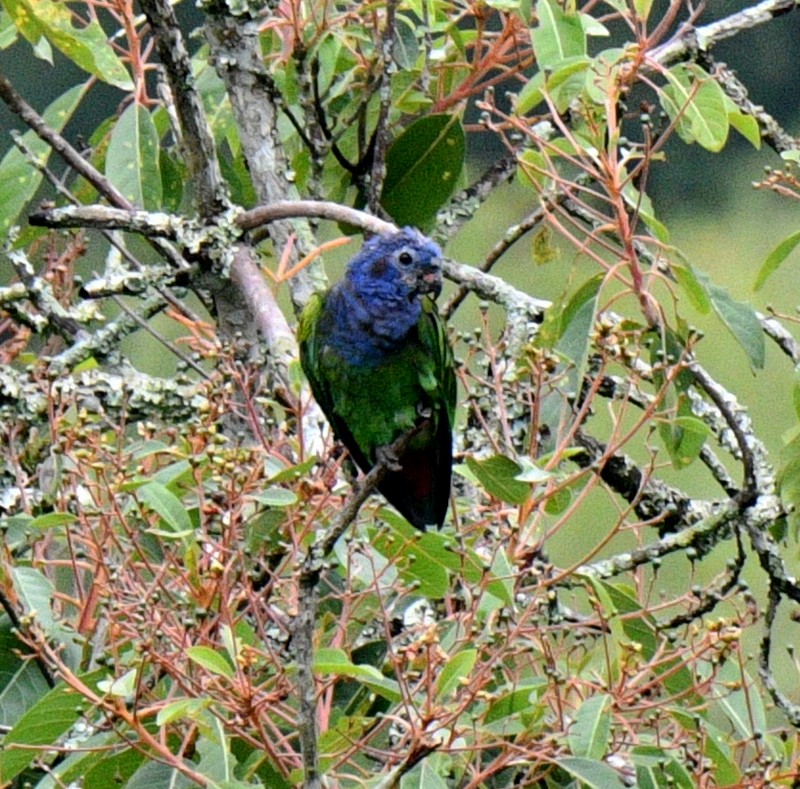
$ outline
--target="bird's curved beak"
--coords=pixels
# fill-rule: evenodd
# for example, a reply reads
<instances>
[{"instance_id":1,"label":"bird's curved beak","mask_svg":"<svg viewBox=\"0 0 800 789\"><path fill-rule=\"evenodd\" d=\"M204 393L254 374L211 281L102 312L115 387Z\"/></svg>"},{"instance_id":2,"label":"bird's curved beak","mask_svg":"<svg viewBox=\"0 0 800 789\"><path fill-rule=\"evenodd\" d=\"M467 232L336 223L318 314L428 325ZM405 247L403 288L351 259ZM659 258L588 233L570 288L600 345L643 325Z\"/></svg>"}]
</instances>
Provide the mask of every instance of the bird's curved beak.
<instances>
[{"instance_id":1,"label":"bird's curved beak","mask_svg":"<svg viewBox=\"0 0 800 789\"><path fill-rule=\"evenodd\" d=\"M442 280L441 269L436 265L431 265L421 270L417 277L416 288L419 294L433 294L434 298L438 297L442 289Z\"/></svg>"}]
</instances>

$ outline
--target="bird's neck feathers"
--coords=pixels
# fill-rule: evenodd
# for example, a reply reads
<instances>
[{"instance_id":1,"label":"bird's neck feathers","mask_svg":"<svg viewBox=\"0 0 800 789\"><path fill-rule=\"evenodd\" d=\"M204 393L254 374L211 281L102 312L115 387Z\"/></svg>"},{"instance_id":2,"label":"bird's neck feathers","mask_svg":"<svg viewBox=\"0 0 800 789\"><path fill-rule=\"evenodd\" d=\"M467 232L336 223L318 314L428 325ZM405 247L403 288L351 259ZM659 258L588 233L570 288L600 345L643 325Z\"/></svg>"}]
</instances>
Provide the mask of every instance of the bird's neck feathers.
<instances>
[{"instance_id":1,"label":"bird's neck feathers","mask_svg":"<svg viewBox=\"0 0 800 789\"><path fill-rule=\"evenodd\" d=\"M347 361L356 364L376 364L385 358L385 354L402 347L416 326L421 314L421 305L418 297L398 296L381 287L382 283L376 282L372 288L356 290L351 282L346 279L334 286L327 299L326 310L331 330L328 341Z\"/></svg>"}]
</instances>

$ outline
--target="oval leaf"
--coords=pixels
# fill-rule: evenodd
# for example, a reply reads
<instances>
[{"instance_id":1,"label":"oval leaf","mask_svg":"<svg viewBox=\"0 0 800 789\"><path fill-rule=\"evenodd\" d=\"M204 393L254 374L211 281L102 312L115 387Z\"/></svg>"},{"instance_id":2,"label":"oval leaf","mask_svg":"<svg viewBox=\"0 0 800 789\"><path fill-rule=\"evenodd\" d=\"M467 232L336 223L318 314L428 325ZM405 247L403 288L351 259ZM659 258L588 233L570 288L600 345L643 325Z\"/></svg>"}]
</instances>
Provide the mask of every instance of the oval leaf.
<instances>
[{"instance_id":1,"label":"oval leaf","mask_svg":"<svg viewBox=\"0 0 800 789\"><path fill-rule=\"evenodd\" d=\"M599 694L585 700L578 710L573 723L568 732L568 737L571 751L575 756L598 760L602 759L606 754L611 729L610 704L610 697L606 694Z\"/></svg>"},{"instance_id":2,"label":"oval leaf","mask_svg":"<svg viewBox=\"0 0 800 789\"><path fill-rule=\"evenodd\" d=\"M676 129L681 138L688 143L696 142L708 150L716 152L722 149L726 143L729 129L728 110L725 94L719 84L698 66L691 67L681 64L665 72L669 83L660 94L661 104L671 119L676 121Z\"/></svg>"},{"instance_id":3,"label":"oval leaf","mask_svg":"<svg viewBox=\"0 0 800 789\"><path fill-rule=\"evenodd\" d=\"M765 356L766 352L764 334L761 323L751 305L733 299L724 289L709 282L707 286L709 295L715 311L734 336L747 355L753 368L758 369L763 369L765 362Z\"/></svg>"},{"instance_id":4,"label":"oval leaf","mask_svg":"<svg viewBox=\"0 0 800 789\"><path fill-rule=\"evenodd\" d=\"M581 786L587 789L625 789L625 785L616 771L604 763L579 757L569 757L558 760L558 766L581 782Z\"/></svg>"},{"instance_id":5,"label":"oval leaf","mask_svg":"<svg viewBox=\"0 0 800 789\"><path fill-rule=\"evenodd\" d=\"M234 670L225 657L219 654L209 647L199 646L191 646L186 649L186 654L190 659L210 672L214 674L228 678L233 678L234 674Z\"/></svg>"},{"instance_id":6,"label":"oval leaf","mask_svg":"<svg viewBox=\"0 0 800 789\"><path fill-rule=\"evenodd\" d=\"M402 696L398 683L384 676L376 667L366 664L353 664L342 650L329 648L317 649L314 661L314 671L318 673L349 677L355 679L375 693L388 700L395 703L401 700Z\"/></svg>"},{"instance_id":7,"label":"oval leaf","mask_svg":"<svg viewBox=\"0 0 800 789\"><path fill-rule=\"evenodd\" d=\"M123 113L111 134L106 159L106 175L125 197L137 206L146 209L156 209L161 207L163 194L159 157L159 141L150 113L140 104L132 104Z\"/></svg>"},{"instance_id":8,"label":"oval leaf","mask_svg":"<svg viewBox=\"0 0 800 789\"><path fill-rule=\"evenodd\" d=\"M536 5L536 14L539 24L531 31L531 35L538 66L544 69L551 69L567 58L586 55L586 33L579 14L566 12L553 0L539 0Z\"/></svg>"},{"instance_id":9,"label":"oval leaf","mask_svg":"<svg viewBox=\"0 0 800 789\"><path fill-rule=\"evenodd\" d=\"M484 460L479 460L470 457L466 458L467 467L476 477L486 492L498 499L505 502L518 505L524 504L530 495L531 485L518 479L523 470L513 459L500 455L496 455Z\"/></svg>"},{"instance_id":10,"label":"oval leaf","mask_svg":"<svg viewBox=\"0 0 800 789\"><path fill-rule=\"evenodd\" d=\"M381 197L381 204L390 216L400 225L426 226L453 192L459 181L465 158L466 144L464 132L458 117L454 115L439 114L421 118L413 123L396 139L387 152L386 161L386 176Z\"/></svg>"},{"instance_id":11,"label":"oval leaf","mask_svg":"<svg viewBox=\"0 0 800 789\"><path fill-rule=\"evenodd\" d=\"M453 656L441 671L436 684L436 699L442 701L464 681L468 680L477 659L477 649L466 649Z\"/></svg>"},{"instance_id":12,"label":"oval leaf","mask_svg":"<svg viewBox=\"0 0 800 789\"><path fill-rule=\"evenodd\" d=\"M0 163L0 233L5 235L9 228L17 222L20 214L37 192L43 176L16 147L12 147L5 155ZM69 90L50 104L43 114L46 125L57 131L61 131L74 112L83 96L86 85L78 85ZM52 149L33 132L29 131L21 137L21 143L41 164L46 164Z\"/></svg>"},{"instance_id":13,"label":"oval leaf","mask_svg":"<svg viewBox=\"0 0 800 789\"><path fill-rule=\"evenodd\" d=\"M150 482L139 488L136 495L139 501L158 514L161 518L178 536L182 536L193 531L192 522L182 502L168 489L158 482Z\"/></svg>"},{"instance_id":14,"label":"oval leaf","mask_svg":"<svg viewBox=\"0 0 800 789\"><path fill-rule=\"evenodd\" d=\"M77 516L71 513L63 512L50 512L37 517L31 520L28 524L28 528L43 530L67 526L77 521Z\"/></svg>"},{"instance_id":15,"label":"oval leaf","mask_svg":"<svg viewBox=\"0 0 800 789\"><path fill-rule=\"evenodd\" d=\"M127 70L109 43L107 36L96 18L79 26L74 24L73 13L67 4L50 0L4 0L4 6L23 36L35 46L39 45L43 36L81 69L106 82L123 90L131 90L133 85Z\"/></svg>"}]
</instances>

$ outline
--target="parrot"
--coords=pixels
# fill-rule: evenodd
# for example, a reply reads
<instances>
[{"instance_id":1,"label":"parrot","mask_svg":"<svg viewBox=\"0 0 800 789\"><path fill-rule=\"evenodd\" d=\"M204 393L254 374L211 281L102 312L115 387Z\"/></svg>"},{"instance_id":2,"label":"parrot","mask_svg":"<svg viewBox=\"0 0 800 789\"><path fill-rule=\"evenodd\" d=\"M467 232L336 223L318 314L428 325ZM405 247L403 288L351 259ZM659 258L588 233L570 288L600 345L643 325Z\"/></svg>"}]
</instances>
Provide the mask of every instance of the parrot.
<instances>
[{"instance_id":1,"label":"parrot","mask_svg":"<svg viewBox=\"0 0 800 789\"><path fill-rule=\"evenodd\" d=\"M442 287L439 246L416 229L408 227L369 238L348 264L342 279L326 292L314 294L301 312L298 327L300 362L316 400L332 428L334 436L346 447L355 463L366 474L380 461L388 468L377 489L413 527L423 531L429 526L441 527L448 509L452 468L452 433L456 401L455 357L434 302ZM400 437L414 430L409 442L397 457L385 457L384 451Z\"/></svg>"}]
</instances>

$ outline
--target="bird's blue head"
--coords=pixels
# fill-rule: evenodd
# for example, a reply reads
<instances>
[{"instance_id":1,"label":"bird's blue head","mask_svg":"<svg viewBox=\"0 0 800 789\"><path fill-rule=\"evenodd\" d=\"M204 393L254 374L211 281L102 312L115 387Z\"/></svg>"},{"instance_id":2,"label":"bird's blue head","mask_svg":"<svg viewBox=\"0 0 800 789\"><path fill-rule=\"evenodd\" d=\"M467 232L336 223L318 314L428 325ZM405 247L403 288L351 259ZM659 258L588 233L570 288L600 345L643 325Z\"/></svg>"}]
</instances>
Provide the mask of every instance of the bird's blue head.
<instances>
[{"instance_id":1,"label":"bird's blue head","mask_svg":"<svg viewBox=\"0 0 800 789\"><path fill-rule=\"evenodd\" d=\"M373 237L365 243L361 250L350 262L347 269L346 278L355 292L362 298L371 301L383 301L388 305L416 301L421 294L433 294L434 298L441 292L442 284L440 261L442 253L440 247L414 228L407 227L397 232Z\"/></svg>"},{"instance_id":2,"label":"bird's blue head","mask_svg":"<svg viewBox=\"0 0 800 789\"><path fill-rule=\"evenodd\" d=\"M388 351L402 346L420 318L422 307L420 298L427 293L437 297L442 287L439 246L413 228L405 228L399 231L374 237L365 243L359 253L352 258L342 279L330 292L321 328L329 345L334 348L350 363L364 365L379 363Z\"/></svg>"}]
</instances>

